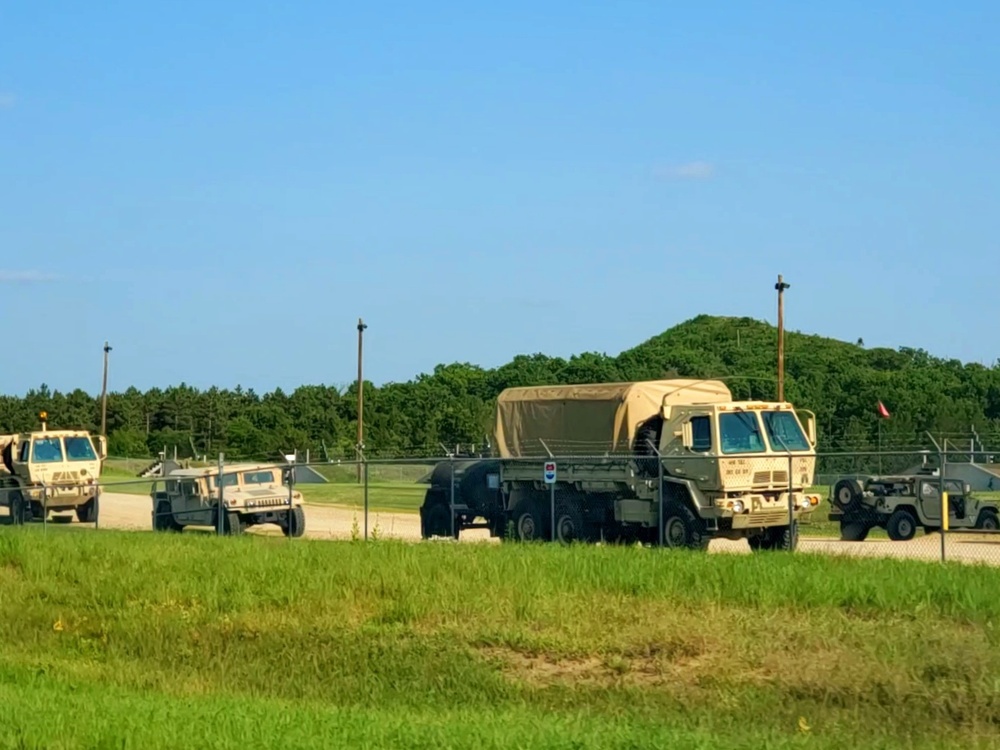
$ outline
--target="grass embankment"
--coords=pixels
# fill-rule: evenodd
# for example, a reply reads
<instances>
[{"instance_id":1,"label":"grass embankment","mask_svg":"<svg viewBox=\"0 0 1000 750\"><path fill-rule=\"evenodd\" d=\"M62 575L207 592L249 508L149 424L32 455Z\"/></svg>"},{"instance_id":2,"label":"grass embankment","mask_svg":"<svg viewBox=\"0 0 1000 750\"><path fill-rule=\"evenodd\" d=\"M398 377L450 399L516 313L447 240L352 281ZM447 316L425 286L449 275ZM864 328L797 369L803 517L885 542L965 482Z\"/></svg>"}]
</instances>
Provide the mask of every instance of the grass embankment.
<instances>
[{"instance_id":1,"label":"grass embankment","mask_svg":"<svg viewBox=\"0 0 1000 750\"><path fill-rule=\"evenodd\" d=\"M811 748L986 747L996 745L999 709L996 574L993 570L774 554L734 557L595 547L361 544L202 536L43 533L29 527L0 532L0 706L0 746L63 748L260 747L573 747Z\"/></svg>"}]
</instances>

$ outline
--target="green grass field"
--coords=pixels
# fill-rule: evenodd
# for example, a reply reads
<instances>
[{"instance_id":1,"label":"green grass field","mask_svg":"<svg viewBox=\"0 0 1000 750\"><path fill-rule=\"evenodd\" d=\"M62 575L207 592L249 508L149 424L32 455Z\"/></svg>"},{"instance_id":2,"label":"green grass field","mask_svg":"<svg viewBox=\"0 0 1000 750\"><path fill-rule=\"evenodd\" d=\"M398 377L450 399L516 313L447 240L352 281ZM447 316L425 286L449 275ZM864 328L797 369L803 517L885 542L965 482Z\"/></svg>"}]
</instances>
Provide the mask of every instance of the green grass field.
<instances>
[{"instance_id":1,"label":"green grass field","mask_svg":"<svg viewBox=\"0 0 1000 750\"><path fill-rule=\"evenodd\" d=\"M0 706L0 746L17 748L316 747L588 748L683 747L697 748L996 747L1000 709L997 572L981 568L765 554L751 557L717 556L627 548L333 542L202 535L158 536L105 531L95 535L0 527Z\"/></svg>"}]
</instances>

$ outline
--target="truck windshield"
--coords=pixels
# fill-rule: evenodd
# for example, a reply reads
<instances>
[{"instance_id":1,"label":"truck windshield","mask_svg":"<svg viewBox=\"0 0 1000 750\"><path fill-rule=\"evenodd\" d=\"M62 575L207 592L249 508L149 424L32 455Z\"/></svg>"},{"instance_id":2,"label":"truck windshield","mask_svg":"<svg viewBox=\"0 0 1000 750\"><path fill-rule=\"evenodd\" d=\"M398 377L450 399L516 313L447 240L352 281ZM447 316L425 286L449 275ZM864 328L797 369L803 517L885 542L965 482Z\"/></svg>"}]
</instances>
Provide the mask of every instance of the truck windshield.
<instances>
[{"instance_id":1,"label":"truck windshield","mask_svg":"<svg viewBox=\"0 0 1000 750\"><path fill-rule=\"evenodd\" d=\"M763 452L765 448L763 437L755 414L748 412L728 412L720 415L719 420L720 427L721 449L724 454L731 454L757 452Z\"/></svg>"},{"instance_id":2,"label":"truck windshield","mask_svg":"<svg viewBox=\"0 0 1000 750\"><path fill-rule=\"evenodd\" d=\"M32 461L36 463L44 463L59 462L63 460L61 440L57 437L53 438L38 438L33 441L32 450Z\"/></svg>"},{"instance_id":3,"label":"truck windshield","mask_svg":"<svg viewBox=\"0 0 1000 750\"><path fill-rule=\"evenodd\" d=\"M793 413L786 411L764 411L762 416L771 447L777 451L805 451L811 449L808 441Z\"/></svg>"},{"instance_id":4,"label":"truck windshield","mask_svg":"<svg viewBox=\"0 0 1000 750\"><path fill-rule=\"evenodd\" d=\"M92 461L97 460L96 454L88 437L64 437L67 459L71 461Z\"/></svg>"}]
</instances>

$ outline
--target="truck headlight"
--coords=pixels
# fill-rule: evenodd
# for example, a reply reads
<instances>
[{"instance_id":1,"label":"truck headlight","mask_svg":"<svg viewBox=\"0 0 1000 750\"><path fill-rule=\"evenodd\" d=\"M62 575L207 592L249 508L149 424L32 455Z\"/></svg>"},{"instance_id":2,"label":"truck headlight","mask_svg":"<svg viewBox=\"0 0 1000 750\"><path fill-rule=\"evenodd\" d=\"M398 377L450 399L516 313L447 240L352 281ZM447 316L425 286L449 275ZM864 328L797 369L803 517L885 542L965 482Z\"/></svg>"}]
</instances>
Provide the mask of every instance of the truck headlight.
<instances>
[{"instance_id":1,"label":"truck headlight","mask_svg":"<svg viewBox=\"0 0 1000 750\"><path fill-rule=\"evenodd\" d=\"M742 513L744 509L743 501L737 500L732 504L732 509L734 513Z\"/></svg>"},{"instance_id":2,"label":"truck headlight","mask_svg":"<svg viewBox=\"0 0 1000 750\"><path fill-rule=\"evenodd\" d=\"M803 510L807 510L811 508L810 498L806 496L803 496L799 503L800 508Z\"/></svg>"}]
</instances>

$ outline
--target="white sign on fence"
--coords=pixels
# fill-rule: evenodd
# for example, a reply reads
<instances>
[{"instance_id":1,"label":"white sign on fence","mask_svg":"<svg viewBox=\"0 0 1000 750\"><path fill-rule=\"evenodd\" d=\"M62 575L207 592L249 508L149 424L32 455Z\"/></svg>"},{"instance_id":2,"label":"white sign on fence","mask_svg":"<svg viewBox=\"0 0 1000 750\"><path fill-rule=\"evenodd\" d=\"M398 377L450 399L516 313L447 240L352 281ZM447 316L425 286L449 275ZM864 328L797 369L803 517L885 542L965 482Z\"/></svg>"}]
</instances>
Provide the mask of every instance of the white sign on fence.
<instances>
[{"instance_id":1,"label":"white sign on fence","mask_svg":"<svg viewBox=\"0 0 1000 750\"><path fill-rule=\"evenodd\" d=\"M544 482L547 484L554 484L556 481L556 463L553 461L547 461L544 465Z\"/></svg>"}]
</instances>

